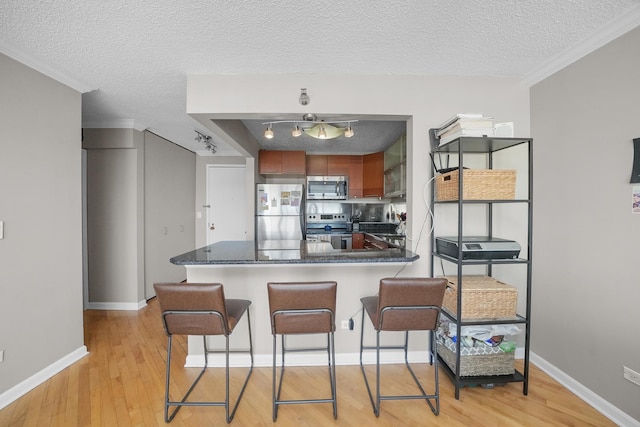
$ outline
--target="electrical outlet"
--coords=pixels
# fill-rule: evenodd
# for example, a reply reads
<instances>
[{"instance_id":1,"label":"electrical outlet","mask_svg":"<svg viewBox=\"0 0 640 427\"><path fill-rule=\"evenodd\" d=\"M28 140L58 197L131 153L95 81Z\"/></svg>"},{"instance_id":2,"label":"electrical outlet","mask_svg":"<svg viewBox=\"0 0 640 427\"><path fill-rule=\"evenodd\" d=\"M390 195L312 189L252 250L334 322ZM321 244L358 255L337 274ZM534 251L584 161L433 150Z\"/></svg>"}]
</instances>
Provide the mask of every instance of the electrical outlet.
<instances>
[{"instance_id":1,"label":"electrical outlet","mask_svg":"<svg viewBox=\"0 0 640 427\"><path fill-rule=\"evenodd\" d=\"M636 372L625 366L623 366L623 370L624 378L637 385L640 386L640 373Z\"/></svg>"},{"instance_id":2,"label":"electrical outlet","mask_svg":"<svg viewBox=\"0 0 640 427\"><path fill-rule=\"evenodd\" d=\"M342 320L341 323L341 328L343 329L347 329L348 331L349 327L349 321L347 320Z\"/></svg>"}]
</instances>

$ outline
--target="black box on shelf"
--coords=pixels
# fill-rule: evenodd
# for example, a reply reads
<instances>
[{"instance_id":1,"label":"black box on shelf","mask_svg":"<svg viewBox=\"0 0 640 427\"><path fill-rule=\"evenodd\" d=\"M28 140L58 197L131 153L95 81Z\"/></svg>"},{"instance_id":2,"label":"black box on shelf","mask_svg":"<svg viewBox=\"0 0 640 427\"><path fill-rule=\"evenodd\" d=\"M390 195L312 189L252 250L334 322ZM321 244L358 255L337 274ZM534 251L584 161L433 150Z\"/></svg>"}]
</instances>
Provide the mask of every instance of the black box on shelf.
<instances>
[{"instance_id":1,"label":"black box on shelf","mask_svg":"<svg viewBox=\"0 0 640 427\"><path fill-rule=\"evenodd\" d=\"M479 260L502 259L513 259L518 258L521 248L517 242L510 240L500 238L483 236L462 236L462 260ZM457 259L459 254L459 244L457 236L448 236L446 237L436 237L436 253L446 255Z\"/></svg>"}]
</instances>

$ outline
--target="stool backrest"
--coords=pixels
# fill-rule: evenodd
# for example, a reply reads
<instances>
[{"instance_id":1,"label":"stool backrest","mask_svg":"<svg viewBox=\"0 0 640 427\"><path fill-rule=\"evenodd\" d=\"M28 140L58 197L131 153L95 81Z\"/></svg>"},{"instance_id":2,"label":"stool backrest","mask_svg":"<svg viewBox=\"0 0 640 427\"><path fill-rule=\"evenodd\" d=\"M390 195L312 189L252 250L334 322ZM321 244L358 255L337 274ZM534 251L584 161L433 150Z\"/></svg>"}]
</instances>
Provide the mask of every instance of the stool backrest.
<instances>
[{"instance_id":1,"label":"stool backrest","mask_svg":"<svg viewBox=\"0 0 640 427\"><path fill-rule=\"evenodd\" d=\"M154 287L162 313L165 331L169 335L228 335L230 332L223 289L223 285L218 283L155 283Z\"/></svg>"},{"instance_id":2,"label":"stool backrest","mask_svg":"<svg viewBox=\"0 0 640 427\"><path fill-rule=\"evenodd\" d=\"M418 330L432 330L436 329L439 315L448 281L443 278L419 278L385 278L380 281L377 311L374 321L375 329L393 331Z\"/></svg>"},{"instance_id":3,"label":"stool backrest","mask_svg":"<svg viewBox=\"0 0 640 427\"><path fill-rule=\"evenodd\" d=\"M268 291L272 330L272 334L292 334L327 333L335 331L335 316L337 283L333 281L325 282L308 282L268 283Z\"/></svg>"}]
</instances>

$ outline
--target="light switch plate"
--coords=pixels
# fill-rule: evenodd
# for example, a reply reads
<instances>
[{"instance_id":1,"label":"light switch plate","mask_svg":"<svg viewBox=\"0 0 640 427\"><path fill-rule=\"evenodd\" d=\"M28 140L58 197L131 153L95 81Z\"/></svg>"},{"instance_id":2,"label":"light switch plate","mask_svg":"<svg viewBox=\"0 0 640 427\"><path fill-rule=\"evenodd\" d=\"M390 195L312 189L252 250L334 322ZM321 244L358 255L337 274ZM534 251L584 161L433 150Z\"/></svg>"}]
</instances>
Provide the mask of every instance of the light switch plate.
<instances>
[{"instance_id":1,"label":"light switch plate","mask_svg":"<svg viewBox=\"0 0 640 427\"><path fill-rule=\"evenodd\" d=\"M4 237L4 221L0 221L0 239L3 239Z\"/></svg>"}]
</instances>

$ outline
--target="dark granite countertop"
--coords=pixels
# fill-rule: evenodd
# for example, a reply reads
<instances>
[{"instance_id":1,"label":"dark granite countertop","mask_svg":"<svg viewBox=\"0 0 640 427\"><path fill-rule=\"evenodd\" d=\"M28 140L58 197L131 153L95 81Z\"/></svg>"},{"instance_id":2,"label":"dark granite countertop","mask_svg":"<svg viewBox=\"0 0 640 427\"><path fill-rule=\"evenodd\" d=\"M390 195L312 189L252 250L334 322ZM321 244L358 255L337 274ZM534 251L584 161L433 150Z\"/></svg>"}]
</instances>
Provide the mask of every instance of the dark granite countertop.
<instances>
[{"instance_id":1,"label":"dark granite countertop","mask_svg":"<svg viewBox=\"0 0 640 427\"><path fill-rule=\"evenodd\" d=\"M283 241L270 241L258 248L254 241L221 241L172 258L170 262L177 265L211 265L262 264L306 264L329 263L390 263L394 262L403 263L416 261L420 256L403 248L391 247L387 249L333 249L328 242L314 242L302 240L287 240Z\"/></svg>"}]
</instances>

